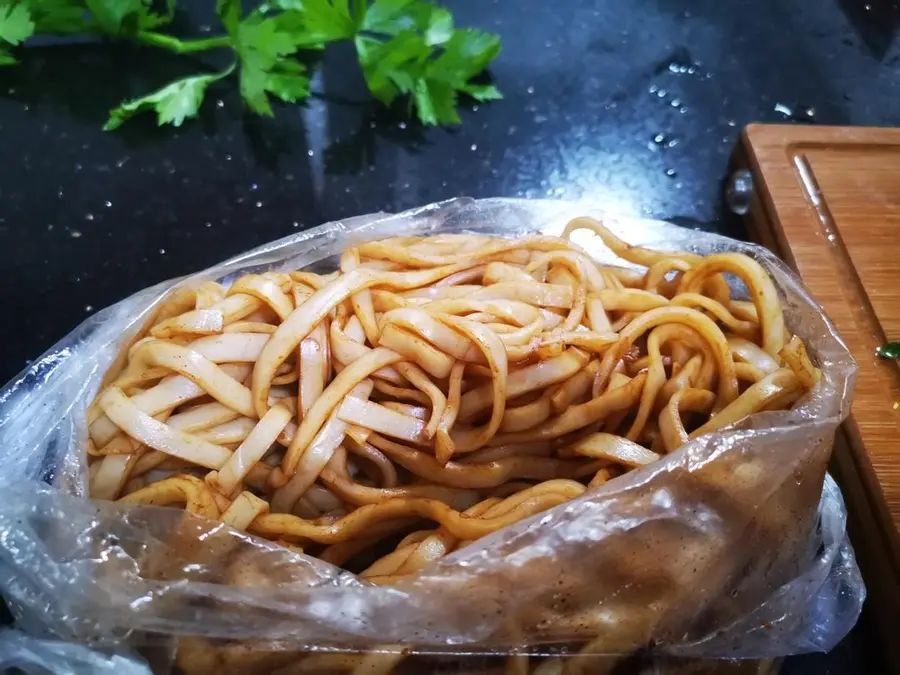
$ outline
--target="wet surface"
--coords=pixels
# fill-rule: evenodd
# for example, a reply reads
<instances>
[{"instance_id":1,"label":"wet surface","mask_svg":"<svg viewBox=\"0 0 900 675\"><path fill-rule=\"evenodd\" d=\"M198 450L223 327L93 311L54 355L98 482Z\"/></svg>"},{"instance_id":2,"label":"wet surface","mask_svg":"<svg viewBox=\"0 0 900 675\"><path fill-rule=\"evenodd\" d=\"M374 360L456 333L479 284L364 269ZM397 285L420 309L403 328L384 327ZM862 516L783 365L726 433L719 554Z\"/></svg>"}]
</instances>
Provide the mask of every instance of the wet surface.
<instances>
[{"instance_id":1,"label":"wet surface","mask_svg":"<svg viewBox=\"0 0 900 675\"><path fill-rule=\"evenodd\" d=\"M116 133L101 133L107 110L125 97L146 92L177 75L198 72L198 63L145 50L95 45L50 45L29 49L20 67L0 70L0 130L5 144L0 172L0 300L9 317L1 330L0 382L9 378L93 311L152 283L201 268L261 243L328 220L379 210L397 210L458 195L594 199L614 211L671 219L683 225L741 235L721 214L727 160L742 127L749 122L791 120L801 123L891 125L900 121L900 46L896 43L897 6L888 0L759 0L750 4L715 0L499 1L448 1L458 23L500 32L504 48L491 73L506 100L465 110L460 128L428 131L401 116L371 106L351 51L329 51L312 86L319 94L306 105L280 108L275 119L249 118L228 86L210 90L201 121L176 129L156 129L150 116L129 123ZM179 20L186 31L214 24L210 4L195 2L197 9Z\"/></svg>"}]
</instances>

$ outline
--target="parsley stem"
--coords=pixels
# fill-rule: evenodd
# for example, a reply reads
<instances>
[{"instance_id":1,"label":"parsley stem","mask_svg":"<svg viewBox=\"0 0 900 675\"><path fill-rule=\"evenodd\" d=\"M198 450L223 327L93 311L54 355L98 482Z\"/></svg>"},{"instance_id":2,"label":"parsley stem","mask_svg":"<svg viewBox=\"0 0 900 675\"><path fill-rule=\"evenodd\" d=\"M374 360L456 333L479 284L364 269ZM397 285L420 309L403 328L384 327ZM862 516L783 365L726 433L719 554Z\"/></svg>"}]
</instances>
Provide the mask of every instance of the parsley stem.
<instances>
[{"instance_id":1,"label":"parsley stem","mask_svg":"<svg viewBox=\"0 0 900 675\"><path fill-rule=\"evenodd\" d=\"M183 54L209 50L219 48L232 47L232 39L228 36L219 36L201 39L189 40L182 40L166 35L150 31L140 31L134 36L137 42L165 49L179 54Z\"/></svg>"}]
</instances>

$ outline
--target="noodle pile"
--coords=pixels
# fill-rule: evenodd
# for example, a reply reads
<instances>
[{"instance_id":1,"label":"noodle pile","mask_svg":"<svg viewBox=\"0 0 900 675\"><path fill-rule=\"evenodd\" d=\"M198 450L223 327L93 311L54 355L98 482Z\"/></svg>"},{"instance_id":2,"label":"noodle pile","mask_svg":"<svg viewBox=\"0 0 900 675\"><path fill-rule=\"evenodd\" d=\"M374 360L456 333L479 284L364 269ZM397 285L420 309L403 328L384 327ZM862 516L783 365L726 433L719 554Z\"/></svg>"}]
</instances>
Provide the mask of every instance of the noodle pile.
<instances>
[{"instance_id":1,"label":"noodle pile","mask_svg":"<svg viewBox=\"0 0 900 675\"><path fill-rule=\"evenodd\" d=\"M211 281L176 293L160 310L146 333L132 344L88 411L91 496L139 504L176 506L349 569L375 584L392 584L487 534L574 498L630 470L653 463L690 440L763 410L787 409L819 380L800 339L787 334L775 285L758 263L744 255L657 252L627 245L595 221L583 217L570 222L561 237L535 236L514 240L472 235L395 238L363 244L342 253L339 271L247 274L227 288ZM599 265L568 237L583 227L596 233L619 257L644 269ZM751 300L734 300L724 274L741 279Z\"/></svg>"}]
</instances>

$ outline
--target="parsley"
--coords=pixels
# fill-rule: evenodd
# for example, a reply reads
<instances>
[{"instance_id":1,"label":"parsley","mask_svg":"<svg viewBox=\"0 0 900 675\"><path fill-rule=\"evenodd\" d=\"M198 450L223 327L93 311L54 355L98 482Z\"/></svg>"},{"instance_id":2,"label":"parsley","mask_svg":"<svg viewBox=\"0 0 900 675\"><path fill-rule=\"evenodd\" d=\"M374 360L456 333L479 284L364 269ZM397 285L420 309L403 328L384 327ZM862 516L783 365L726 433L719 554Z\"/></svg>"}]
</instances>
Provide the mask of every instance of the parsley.
<instances>
[{"instance_id":1,"label":"parsley","mask_svg":"<svg viewBox=\"0 0 900 675\"><path fill-rule=\"evenodd\" d=\"M183 121L197 116L209 87L217 82L236 81L247 108L258 115L273 116L272 100L295 104L309 96L309 76L298 57L305 51L321 50L338 41L353 42L365 80L374 97L388 106L403 98L424 125L453 124L461 122L457 110L460 93L482 102L503 98L496 86L472 81L485 70L500 51L499 36L472 29L456 28L450 11L427 0L267 0L253 11L245 12L241 0L215 0L216 12L222 25L223 35L183 41L160 30L173 19L176 0L0 0L0 66L15 64L14 50L34 35L96 35L128 41L181 54L229 51L234 64L220 72L199 74L172 82L149 94L123 103L111 111L104 129L116 129L133 116L146 112L155 113L158 124L182 125Z\"/></svg>"}]
</instances>

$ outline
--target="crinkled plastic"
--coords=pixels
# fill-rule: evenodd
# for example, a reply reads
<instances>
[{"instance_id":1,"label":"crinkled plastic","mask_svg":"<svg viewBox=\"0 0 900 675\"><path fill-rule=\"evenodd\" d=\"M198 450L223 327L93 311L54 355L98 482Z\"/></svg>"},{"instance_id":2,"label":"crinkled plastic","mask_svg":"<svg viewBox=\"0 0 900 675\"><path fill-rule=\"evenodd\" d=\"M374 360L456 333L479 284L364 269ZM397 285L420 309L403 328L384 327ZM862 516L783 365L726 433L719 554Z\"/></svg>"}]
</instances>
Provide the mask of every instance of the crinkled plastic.
<instances>
[{"instance_id":1,"label":"crinkled plastic","mask_svg":"<svg viewBox=\"0 0 900 675\"><path fill-rule=\"evenodd\" d=\"M18 672L27 675L150 675L149 667L144 663L125 655L103 653L78 644L34 638L14 630L2 630L0 634L0 672Z\"/></svg>"},{"instance_id":2,"label":"crinkled plastic","mask_svg":"<svg viewBox=\"0 0 900 675\"><path fill-rule=\"evenodd\" d=\"M374 587L335 567L177 510L87 501L85 411L122 344L140 330L170 289L251 270L334 267L340 250L357 241L401 234L471 231L514 237L536 232L557 233L575 215L605 216L589 204L461 199L391 216L378 215L336 222L268 244L191 277L151 287L89 318L0 392L0 481L6 498L0 504L0 587L22 629L32 634L101 644L152 635L234 639L300 648L366 649L398 643L422 652L506 652L527 643L534 648L592 640L591 652L626 653L650 645L655 653L676 657L765 658L832 648L854 625L866 593L845 530L845 511L839 489L825 473L835 431L848 412L855 366L846 348L797 279L765 249L657 222L623 219L605 222L626 241L665 250L742 251L761 261L778 285L789 329L803 338L826 377L792 411L760 413L720 432L698 438L657 463L617 478L577 499L498 532L443 558L394 587ZM601 261L615 262L600 240L585 232L575 239Z\"/></svg>"}]
</instances>

